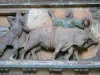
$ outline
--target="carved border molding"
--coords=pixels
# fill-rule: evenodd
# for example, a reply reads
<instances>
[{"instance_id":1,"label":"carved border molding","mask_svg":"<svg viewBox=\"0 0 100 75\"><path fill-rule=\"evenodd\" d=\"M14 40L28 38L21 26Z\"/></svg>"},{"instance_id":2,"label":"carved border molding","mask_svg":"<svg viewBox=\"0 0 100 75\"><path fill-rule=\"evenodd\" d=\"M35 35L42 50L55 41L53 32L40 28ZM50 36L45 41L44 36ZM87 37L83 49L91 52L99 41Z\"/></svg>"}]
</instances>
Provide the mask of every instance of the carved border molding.
<instances>
[{"instance_id":1,"label":"carved border molding","mask_svg":"<svg viewBox=\"0 0 100 75\"><path fill-rule=\"evenodd\" d=\"M8 60L4 60L0 61L0 68L56 68L60 69L58 68L62 69L67 68L71 68L69 69L73 68L75 69L76 68L100 68L100 61L40 61L26 60L16 60L12 61Z\"/></svg>"},{"instance_id":2,"label":"carved border molding","mask_svg":"<svg viewBox=\"0 0 100 75\"><path fill-rule=\"evenodd\" d=\"M19 60L15 61L5 60L0 60L0 68L62 68L60 69L69 68L100 68L100 61L41 61L25 60ZM70 6L75 7L93 7L91 6L95 7L99 7L100 5L100 1L90 1L92 2L88 1L82 1L84 2L80 1L81 2L77 1L78 2L72 1L66 1L68 2L60 1L56 1L54 2L28 2L24 3L26 2L20 3L0 3L0 8L9 8L7 9L12 8L21 8L36 7L41 7L39 8L46 7L72 7ZM20 10L18 9L19 10L15 10L17 9L10 11L6 9L7 10L3 9L5 10L0 9L0 13L5 13L3 12L8 13L10 13L15 12ZM27 9L24 11L27 12Z\"/></svg>"},{"instance_id":3,"label":"carved border molding","mask_svg":"<svg viewBox=\"0 0 100 75\"><path fill-rule=\"evenodd\" d=\"M100 1L99 0L97 1L72 1L74 0L66 1L61 1L63 0L59 1L48 1L50 0L44 1L46 0L41 1L37 0L38 1L32 1L32 0L20 2L16 1L12 1L10 0L9 2L5 1L6 2L1 2L0 0L0 8L10 8L10 7L14 8L18 8L22 7L20 8L25 7L23 8L32 7L71 7L69 6L74 7L81 7L79 6L83 7L87 7L96 6L96 7L100 6Z\"/></svg>"}]
</instances>

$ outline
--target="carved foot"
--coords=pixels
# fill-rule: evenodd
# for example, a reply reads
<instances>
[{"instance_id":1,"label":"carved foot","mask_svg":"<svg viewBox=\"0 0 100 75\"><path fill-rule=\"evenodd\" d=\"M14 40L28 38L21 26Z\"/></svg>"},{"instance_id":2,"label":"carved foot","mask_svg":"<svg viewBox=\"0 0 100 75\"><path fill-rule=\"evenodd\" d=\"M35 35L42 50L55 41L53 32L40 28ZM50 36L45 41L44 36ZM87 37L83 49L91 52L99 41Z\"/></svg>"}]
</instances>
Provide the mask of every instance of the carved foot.
<instances>
[{"instance_id":1,"label":"carved foot","mask_svg":"<svg viewBox=\"0 0 100 75\"><path fill-rule=\"evenodd\" d=\"M38 60L38 55L33 51L31 51L33 61L34 60Z\"/></svg>"}]
</instances>

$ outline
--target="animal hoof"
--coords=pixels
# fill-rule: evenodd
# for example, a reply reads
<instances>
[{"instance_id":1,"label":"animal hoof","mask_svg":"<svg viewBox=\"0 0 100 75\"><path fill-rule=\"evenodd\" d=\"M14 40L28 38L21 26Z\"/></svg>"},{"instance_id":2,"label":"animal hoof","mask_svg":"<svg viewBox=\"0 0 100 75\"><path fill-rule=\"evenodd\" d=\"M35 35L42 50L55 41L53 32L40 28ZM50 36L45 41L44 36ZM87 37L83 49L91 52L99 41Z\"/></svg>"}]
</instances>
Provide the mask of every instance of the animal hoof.
<instances>
[{"instance_id":1,"label":"animal hoof","mask_svg":"<svg viewBox=\"0 0 100 75\"><path fill-rule=\"evenodd\" d=\"M9 59L9 60L16 61L13 57L12 55Z\"/></svg>"},{"instance_id":2,"label":"animal hoof","mask_svg":"<svg viewBox=\"0 0 100 75\"><path fill-rule=\"evenodd\" d=\"M67 58L64 59L67 61L69 61L69 59Z\"/></svg>"},{"instance_id":3,"label":"animal hoof","mask_svg":"<svg viewBox=\"0 0 100 75\"><path fill-rule=\"evenodd\" d=\"M55 60L55 58L51 58L51 60Z\"/></svg>"},{"instance_id":4,"label":"animal hoof","mask_svg":"<svg viewBox=\"0 0 100 75\"><path fill-rule=\"evenodd\" d=\"M25 60L22 58L20 58L20 60Z\"/></svg>"}]
</instances>

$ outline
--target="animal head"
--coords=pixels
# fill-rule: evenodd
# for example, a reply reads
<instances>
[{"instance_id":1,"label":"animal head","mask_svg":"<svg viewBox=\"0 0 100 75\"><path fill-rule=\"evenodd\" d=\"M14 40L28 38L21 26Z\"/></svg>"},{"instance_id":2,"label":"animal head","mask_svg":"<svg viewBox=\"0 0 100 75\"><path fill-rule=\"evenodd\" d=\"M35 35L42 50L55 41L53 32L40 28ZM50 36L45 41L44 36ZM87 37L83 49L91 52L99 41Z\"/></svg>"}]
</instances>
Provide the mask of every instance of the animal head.
<instances>
[{"instance_id":1,"label":"animal head","mask_svg":"<svg viewBox=\"0 0 100 75\"><path fill-rule=\"evenodd\" d=\"M80 30L76 36L76 43L78 46L82 46L84 43L84 42L88 40L88 36L87 33L86 33L82 30Z\"/></svg>"},{"instance_id":2,"label":"animal head","mask_svg":"<svg viewBox=\"0 0 100 75\"><path fill-rule=\"evenodd\" d=\"M85 32L86 36L85 34L86 38L84 38L84 44L82 45L84 48L88 48L92 46L93 45L98 45L98 40L96 39L95 38L90 30L86 31Z\"/></svg>"},{"instance_id":3,"label":"animal head","mask_svg":"<svg viewBox=\"0 0 100 75\"><path fill-rule=\"evenodd\" d=\"M89 18L86 17L83 19L84 31L86 35L87 37L88 35L88 39L92 39L90 40L94 41L94 43L98 43L98 41L94 36L91 30L92 26L91 21Z\"/></svg>"},{"instance_id":4,"label":"animal head","mask_svg":"<svg viewBox=\"0 0 100 75\"><path fill-rule=\"evenodd\" d=\"M98 43L99 42L95 39L90 31L86 31L82 30L79 32L80 33L76 35L76 44L79 46L83 46L88 47L93 44L93 45L97 45Z\"/></svg>"}]
</instances>

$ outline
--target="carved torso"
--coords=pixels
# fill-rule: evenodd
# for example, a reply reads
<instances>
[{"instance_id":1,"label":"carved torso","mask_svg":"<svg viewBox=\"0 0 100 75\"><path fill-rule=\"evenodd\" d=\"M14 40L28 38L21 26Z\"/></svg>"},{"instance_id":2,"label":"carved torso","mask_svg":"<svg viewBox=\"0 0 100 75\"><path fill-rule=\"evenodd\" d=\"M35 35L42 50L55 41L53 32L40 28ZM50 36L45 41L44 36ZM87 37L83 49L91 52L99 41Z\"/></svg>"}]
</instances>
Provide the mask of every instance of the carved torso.
<instances>
[{"instance_id":1,"label":"carved torso","mask_svg":"<svg viewBox=\"0 0 100 75\"><path fill-rule=\"evenodd\" d=\"M84 39L86 38L87 40L88 36L86 36L86 34L83 30L75 28L68 28L68 29L61 27L57 27L54 37L54 41L52 41L53 42L53 46L54 48L60 43L64 43L64 46L69 46L69 47L73 45L74 44L80 45L84 43ZM44 28L39 28L35 30L33 30L34 34L32 32L31 36L34 35L37 37L38 35L38 38L37 38L40 42L41 46L45 47L46 48L52 47L50 46L51 44L50 45L51 41L51 39L52 33L51 35L53 28L54 27L42 27ZM30 43L32 40L29 42ZM31 39L33 39L32 37ZM80 37L80 41L79 39Z\"/></svg>"}]
</instances>

